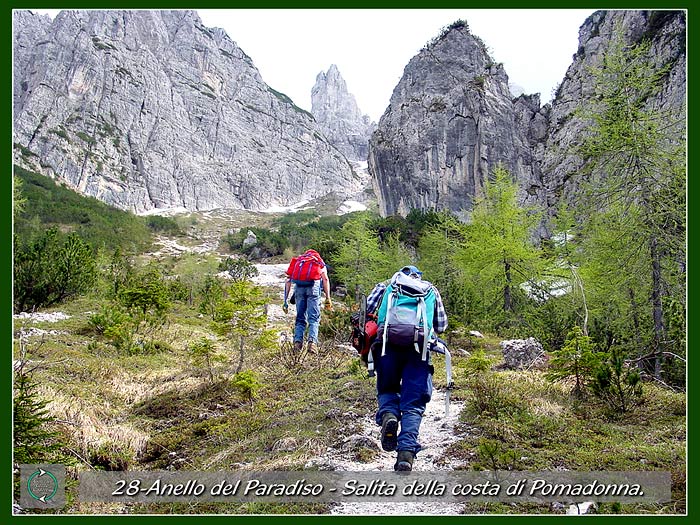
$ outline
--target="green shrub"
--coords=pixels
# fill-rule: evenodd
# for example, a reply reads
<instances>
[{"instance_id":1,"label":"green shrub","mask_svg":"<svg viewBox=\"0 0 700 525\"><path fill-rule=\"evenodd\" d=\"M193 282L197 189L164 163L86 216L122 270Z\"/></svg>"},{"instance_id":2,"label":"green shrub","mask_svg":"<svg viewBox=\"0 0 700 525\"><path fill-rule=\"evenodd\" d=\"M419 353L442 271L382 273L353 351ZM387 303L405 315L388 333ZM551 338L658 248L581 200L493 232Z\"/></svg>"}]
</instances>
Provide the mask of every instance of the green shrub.
<instances>
[{"instance_id":1,"label":"green shrub","mask_svg":"<svg viewBox=\"0 0 700 525\"><path fill-rule=\"evenodd\" d=\"M206 372L211 383L213 383L215 378L214 368L215 362L226 362L226 356L217 353L214 343L211 339L203 337L188 346L190 357L193 365L198 368L203 368Z\"/></svg>"},{"instance_id":2,"label":"green shrub","mask_svg":"<svg viewBox=\"0 0 700 525\"><path fill-rule=\"evenodd\" d=\"M239 253L247 255L251 258L256 259L274 256L282 254L287 244L287 239L282 235L267 229L252 227L251 228L228 234L222 241L228 245L230 250L235 253ZM255 234L257 239L255 244L243 244L249 230Z\"/></svg>"},{"instance_id":3,"label":"green shrub","mask_svg":"<svg viewBox=\"0 0 700 525\"><path fill-rule=\"evenodd\" d=\"M262 385L254 372L248 370L237 373L232 379L231 385L239 394L252 404L255 395Z\"/></svg>"},{"instance_id":4,"label":"green shrub","mask_svg":"<svg viewBox=\"0 0 700 525\"><path fill-rule=\"evenodd\" d=\"M223 261L221 262L218 269L221 272L225 271L233 281L249 281L259 273L255 265L246 259L241 257L236 258L228 257Z\"/></svg>"},{"instance_id":5,"label":"green shrub","mask_svg":"<svg viewBox=\"0 0 700 525\"><path fill-rule=\"evenodd\" d=\"M504 470L515 470L518 455L514 449L508 447L504 442L492 439L481 438L477 445L477 462L474 468L493 471Z\"/></svg>"},{"instance_id":6,"label":"green shrub","mask_svg":"<svg viewBox=\"0 0 700 525\"><path fill-rule=\"evenodd\" d=\"M218 304L223 300L225 295L224 291L224 287L220 279L208 274L199 292L202 299L199 308L199 312L209 316L214 319Z\"/></svg>"},{"instance_id":7,"label":"green shrub","mask_svg":"<svg viewBox=\"0 0 700 525\"><path fill-rule=\"evenodd\" d=\"M559 350L553 352L549 364L550 369L547 376L551 381L555 381L572 377L575 381L572 393L576 398L584 397L588 384L592 381L595 374L606 354L599 352L595 352L595 347L590 337L584 335L580 327L575 326L569 333L563 347Z\"/></svg>"},{"instance_id":8,"label":"green shrub","mask_svg":"<svg viewBox=\"0 0 700 525\"><path fill-rule=\"evenodd\" d=\"M190 289L182 280L179 276L173 279L169 279L166 284L167 284L168 295L171 300L175 301L188 302L190 299Z\"/></svg>"},{"instance_id":9,"label":"green shrub","mask_svg":"<svg viewBox=\"0 0 700 525\"><path fill-rule=\"evenodd\" d=\"M336 343L349 342L351 333L350 314L345 308L336 308L336 309L323 311L319 325L319 334L323 339L330 340Z\"/></svg>"},{"instance_id":10,"label":"green shrub","mask_svg":"<svg viewBox=\"0 0 700 525\"><path fill-rule=\"evenodd\" d=\"M183 234L177 222L173 218L154 215L146 217L146 226L152 231L169 235L174 235L172 236Z\"/></svg>"},{"instance_id":11,"label":"green shrub","mask_svg":"<svg viewBox=\"0 0 700 525\"><path fill-rule=\"evenodd\" d=\"M591 388L594 394L604 402L613 414L625 413L629 411L641 402L642 394L642 386L640 374L638 370L627 365L624 360L624 356L619 347L613 347L607 359L599 367L591 384Z\"/></svg>"},{"instance_id":12,"label":"green shrub","mask_svg":"<svg viewBox=\"0 0 700 525\"><path fill-rule=\"evenodd\" d=\"M73 233L66 236L60 235L56 228L51 228L29 243L16 245L14 253L14 306L16 311L21 311L49 306L89 291L97 279L96 259L89 246L77 235Z\"/></svg>"},{"instance_id":13,"label":"green shrub","mask_svg":"<svg viewBox=\"0 0 700 525\"><path fill-rule=\"evenodd\" d=\"M466 372L468 376L482 375L488 372L491 368L493 364L493 359L486 355L483 349L480 348L472 352L466 362L465 367Z\"/></svg>"},{"instance_id":14,"label":"green shrub","mask_svg":"<svg viewBox=\"0 0 700 525\"><path fill-rule=\"evenodd\" d=\"M33 377L33 371L29 366L28 361L21 360L15 367L13 387L13 459L15 463L22 464L42 463L53 457L63 446L59 433L49 430L48 425L55 420L45 408L49 401L40 398L37 392L38 385Z\"/></svg>"},{"instance_id":15,"label":"green shrub","mask_svg":"<svg viewBox=\"0 0 700 525\"><path fill-rule=\"evenodd\" d=\"M107 331L116 326L124 324L128 318L128 314L121 310L116 305L105 305L107 306L102 306L99 312L91 315L88 319L88 324L97 334L102 335Z\"/></svg>"}]
</instances>

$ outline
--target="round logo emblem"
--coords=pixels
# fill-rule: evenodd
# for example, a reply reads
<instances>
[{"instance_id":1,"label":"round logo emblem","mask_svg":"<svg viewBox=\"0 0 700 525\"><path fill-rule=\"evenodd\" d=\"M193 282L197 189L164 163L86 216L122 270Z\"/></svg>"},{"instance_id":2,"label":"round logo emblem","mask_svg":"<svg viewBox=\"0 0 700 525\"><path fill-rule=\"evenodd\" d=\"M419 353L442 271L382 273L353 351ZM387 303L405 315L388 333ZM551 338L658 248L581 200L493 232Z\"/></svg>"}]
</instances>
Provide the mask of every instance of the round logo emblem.
<instances>
[{"instance_id":1,"label":"round logo emblem","mask_svg":"<svg viewBox=\"0 0 700 525\"><path fill-rule=\"evenodd\" d=\"M58 481L52 473L39 468L36 472L32 473L27 480L27 487L29 495L33 498L44 503L50 501L57 492L58 488Z\"/></svg>"}]
</instances>

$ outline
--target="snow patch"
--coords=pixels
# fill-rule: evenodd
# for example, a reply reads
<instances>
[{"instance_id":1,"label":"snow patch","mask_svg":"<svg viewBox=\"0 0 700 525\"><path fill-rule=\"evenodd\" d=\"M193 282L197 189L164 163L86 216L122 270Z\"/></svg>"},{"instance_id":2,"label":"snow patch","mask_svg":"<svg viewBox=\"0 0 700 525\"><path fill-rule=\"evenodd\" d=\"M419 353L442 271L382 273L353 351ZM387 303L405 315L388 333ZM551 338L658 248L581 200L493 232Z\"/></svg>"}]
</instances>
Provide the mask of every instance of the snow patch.
<instances>
[{"instance_id":1,"label":"snow patch","mask_svg":"<svg viewBox=\"0 0 700 525\"><path fill-rule=\"evenodd\" d=\"M365 211L367 208L367 206L357 201L351 200L347 200L341 204L338 210L337 214L342 215L353 212L358 211Z\"/></svg>"},{"instance_id":2,"label":"snow patch","mask_svg":"<svg viewBox=\"0 0 700 525\"><path fill-rule=\"evenodd\" d=\"M182 214L186 214L191 212L189 210L183 207L173 207L171 208L155 208L138 213L137 215L144 216L150 216L154 215L170 217Z\"/></svg>"},{"instance_id":3,"label":"snow patch","mask_svg":"<svg viewBox=\"0 0 700 525\"><path fill-rule=\"evenodd\" d=\"M56 322L70 318L70 316L61 312L35 312L31 313L25 312L21 312L21 313L13 315L13 319L19 319L28 320L32 322Z\"/></svg>"},{"instance_id":4,"label":"snow patch","mask_svg":"<svg viewBox=\"0 0 700 525\"><path fill-rule=\"evenodd\" d=\"M285 207L279 206L271 206L263 210L260 210L260 212L265 213L291 213L300 211L311 208L310 206L306 206L310 203L307 199L293 205Z\"/></svg>"}]
</instances>

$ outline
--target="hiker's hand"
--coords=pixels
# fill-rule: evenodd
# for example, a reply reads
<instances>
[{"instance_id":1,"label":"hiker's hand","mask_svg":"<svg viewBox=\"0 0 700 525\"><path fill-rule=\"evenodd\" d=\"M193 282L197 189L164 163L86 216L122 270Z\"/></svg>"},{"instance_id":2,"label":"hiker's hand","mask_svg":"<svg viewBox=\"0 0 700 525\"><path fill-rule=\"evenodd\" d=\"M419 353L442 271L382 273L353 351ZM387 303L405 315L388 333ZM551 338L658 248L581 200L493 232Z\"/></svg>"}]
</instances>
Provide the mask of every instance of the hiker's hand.
<instances>
[{"instance_id":1,"label":"hiker's hand","mask_svg":"<svg viewBox=\"0 0 700 525\"><path fill-rule=\"evenodd\" d=\"M288 304L285 300L282 307L285 314L289 313L288 312Z\"/></svg>"},{"instance_id":2,"label":"hiker's hand","mask_svg":"<svg viewBox=\"0 0 700 525\"><path fill-rule=\"evenodd\" d=\"M326 299L325 304L325 309L330 311L334 310L333 309L332 303L330 299Z\"/></svg>"}]
</instances>

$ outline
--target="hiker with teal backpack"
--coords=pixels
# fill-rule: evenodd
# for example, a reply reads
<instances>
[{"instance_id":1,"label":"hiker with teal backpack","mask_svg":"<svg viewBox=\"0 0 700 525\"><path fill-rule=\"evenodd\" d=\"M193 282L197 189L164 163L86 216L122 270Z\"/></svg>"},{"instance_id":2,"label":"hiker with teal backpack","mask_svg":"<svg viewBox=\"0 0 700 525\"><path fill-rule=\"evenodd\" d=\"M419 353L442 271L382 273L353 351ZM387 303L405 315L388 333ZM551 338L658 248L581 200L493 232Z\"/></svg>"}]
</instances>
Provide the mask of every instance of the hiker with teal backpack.
<instances>
[{"instance_id":1,"label":"hiker with teal backpack","mask_svg":"<svg viewBox=\"0 0 700 525\"><path fill-rule=\"evenodd\" d=\"M414 460L421 447L418 441L419 430L423 414L432 394L432 375L434 370L430 358L431 345L438 341L436 333L444 332L447 327L447 316L439 291L432 283L422 280L422 272L414 266L405 266L388 281L377 284L367 298L367 314L376 312L378 328L377 335L370 352L369 363L370 375L376 368L378 409L376 413L376 423L381 426L381 446L386 451L397 451L397 459L393 469L399 471L411 471Z\"/></svg>"},{"instance_id":2,"label":"hiker with teal backpack","mask_svg":"<svg viewBox=\"0 0 700 525\"><path fill-rule=\"evenodd\" d=\"M326 297L325 304L326 309L332 310L329 279L326 264L316 250L310 249L292 259L286 272L287 278L284 289L283 312L288 313L288 299L292 283L295 285L293 305L296 304L296 315L294 335L294 350L298 351L302 350L304 334L308 327L308 351L315 351L318 343L318 335L321 312L320 311L320 296L322 287Z\"/></svg>"}]
</instances>

